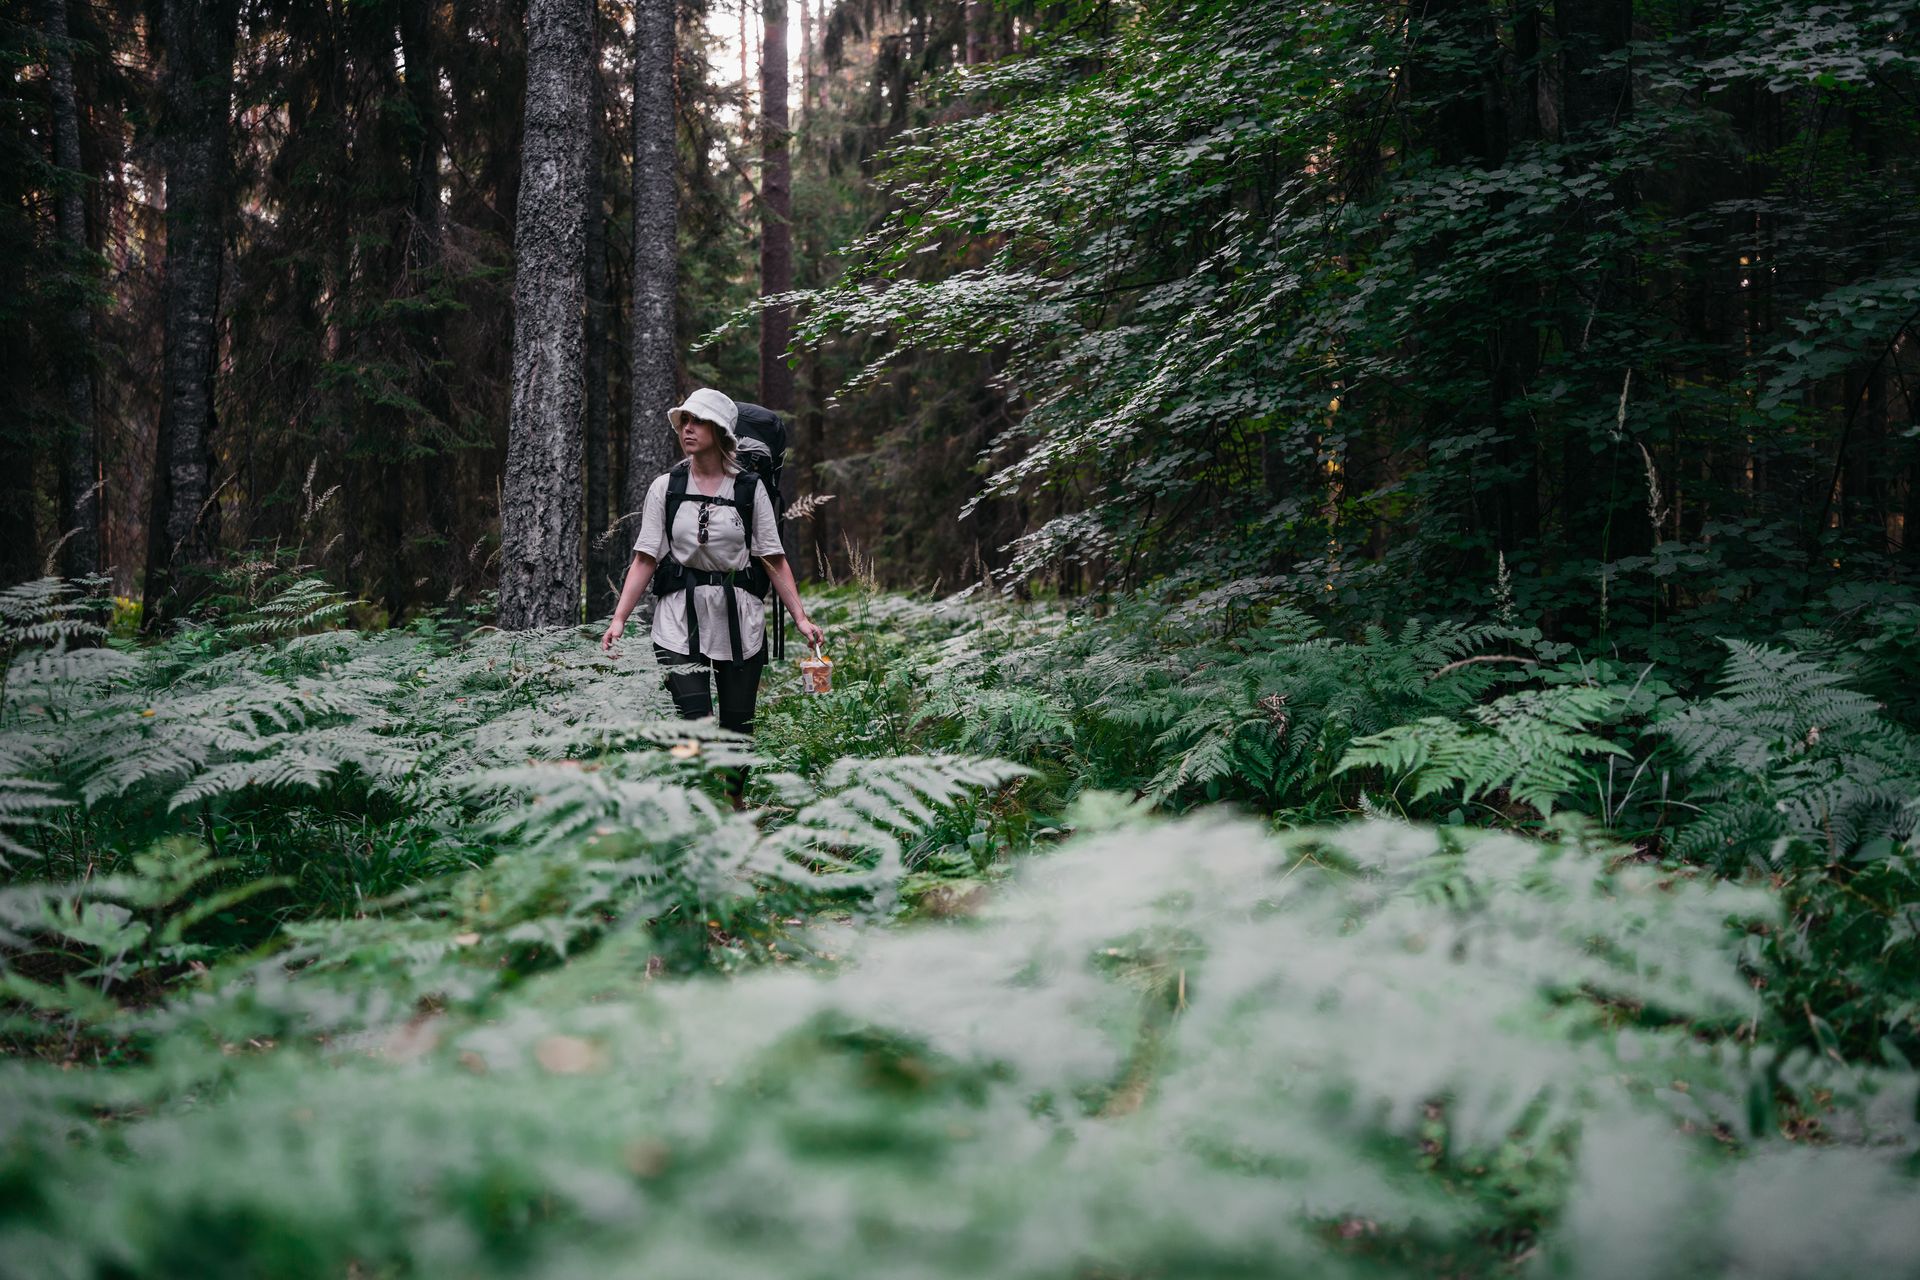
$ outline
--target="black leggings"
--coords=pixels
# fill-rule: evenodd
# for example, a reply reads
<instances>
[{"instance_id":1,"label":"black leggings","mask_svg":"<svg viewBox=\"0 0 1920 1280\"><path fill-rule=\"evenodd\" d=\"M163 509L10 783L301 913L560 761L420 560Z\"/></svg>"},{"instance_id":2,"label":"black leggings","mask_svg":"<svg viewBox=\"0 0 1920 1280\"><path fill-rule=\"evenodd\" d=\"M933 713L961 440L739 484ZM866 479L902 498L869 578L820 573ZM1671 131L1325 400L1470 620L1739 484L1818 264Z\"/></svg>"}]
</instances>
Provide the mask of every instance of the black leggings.
<instances>
[{"instance_id":1,"label":"black leggings","mask_svg":"<svg viewBox=\"0 0 1920 1280\"><path fill-rule=\"evenodd\" d=\"M663 666L676 665L684 668L696 664L713 669L712 685L717 686L719 709L718 721L723 728L743 733L752 733L759 684L767 661L765 645L755 656L736 663L729 660L713 660L703 655L692 657L669 650L656 643L654 650L657 661ZM666 683L680 716L689 719L703 718L713 714L713 698L707 671L686 669L667 673Z\"/></svg>"}]
</instances>

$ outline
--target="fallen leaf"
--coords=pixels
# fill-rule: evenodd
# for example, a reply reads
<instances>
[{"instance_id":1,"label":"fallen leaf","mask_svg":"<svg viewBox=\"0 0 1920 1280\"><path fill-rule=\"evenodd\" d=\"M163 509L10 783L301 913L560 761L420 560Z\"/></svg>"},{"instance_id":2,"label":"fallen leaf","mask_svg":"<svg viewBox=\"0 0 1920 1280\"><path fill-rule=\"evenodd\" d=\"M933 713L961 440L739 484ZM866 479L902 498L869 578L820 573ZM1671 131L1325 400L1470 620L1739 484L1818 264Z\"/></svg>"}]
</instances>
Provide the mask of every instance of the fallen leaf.
<instances>
[{"instance_id":1,"label":"fallen leaf","mask_svg":"<svg viewBox=\"0 0 1920 1280\"><path fill-rule=\"evenodd\" d=\"M535 1050L535 1058L543 1068L554 1074L575 1075L589 1073L599 1065L599 1056L593 1044L579 1036L555 1035L541 1039Z\"/></svg>"}]
</instances>

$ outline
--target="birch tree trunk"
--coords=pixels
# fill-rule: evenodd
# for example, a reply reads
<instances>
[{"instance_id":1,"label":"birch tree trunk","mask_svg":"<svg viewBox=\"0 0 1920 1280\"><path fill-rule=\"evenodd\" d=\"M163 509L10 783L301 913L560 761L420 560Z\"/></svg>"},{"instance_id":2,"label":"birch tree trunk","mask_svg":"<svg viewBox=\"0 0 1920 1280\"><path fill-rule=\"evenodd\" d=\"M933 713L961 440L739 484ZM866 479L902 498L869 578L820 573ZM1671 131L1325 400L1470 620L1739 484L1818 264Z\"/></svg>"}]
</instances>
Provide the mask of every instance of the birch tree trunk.
<instances>
[{"instance_id":1,"label":"birch tree trunk","mask_svg":"<svg viewBox=\"0 0 1920 1280\"><path fill-rule=\"evenodd\" d=\"M591 47L592 0L534 0L529 4L527 86L520 191L516 218L512 398L502 503L499 626L509 630L578 623L582 572L582 445L584 326L584 204L590 147L588 58Z\"/></svg>"},{"instance_id":2,"label":"birch tree trunk","mask_svg":"<svg viewBox=\"0 0 1920 1280\"><path fill-rule=\"evenodd\" d=\"M633 100L633 239L631 416L621 513L629 518L614 539L621 544L621 560L637 532L637 519L648 487L679 455L664 414L678 401L678 355L676 343L677 223L675 80L675 0L636 0Z\"/></svg>"},{"instance_id":3,"label":"birch tree trunk","mask_svg":"<svg viewBox=\"0 0 1920 1280\"><path fill-rule=\"evenodd\" d=\"M59 454L59 526L54 533L63 538L61 568L70 577L101 571L101 486L98 463L92 370L93 320L79 283L91 277L86 211L87 204L66 0L43 0L48 48L55 166L62 171L56 202L56 220L68 267L75 281L75 297L64 317L63 364L60 375L66 417Z\"/></svg>"},{"instance_id":4,"label":"birch tree trunk","mask_svg":"<svg viewBox=\"0 0 1920 1280\"><path fill-rule=\"evenodd\" d=\"M763 297L787 293L792 290L791 211L791 165L789 138L786 0L763 0L764 51L761 67L762 206L761 269ZM759 400L766 408L790 413L794 406L794 377L784 358L792 335L792 312L788 306L764 309L761 315Z\"/></svg>"},{"instance_id":5,"label":"birch tree trunk","mask_svg":"<svg viewBox=\"0 0 1920 1280\"><path fill-rule=\"evenodd\" d=\"M166 227L163 380L150 513L143 625L153 628L193 599L201 586L190 571L211 565L218 544L218 509L212 481L217 323L229 181L229 116L238 0L163 0L158 31L164 59L162 152L166 167Z\"/></svg>"}]
</instances>

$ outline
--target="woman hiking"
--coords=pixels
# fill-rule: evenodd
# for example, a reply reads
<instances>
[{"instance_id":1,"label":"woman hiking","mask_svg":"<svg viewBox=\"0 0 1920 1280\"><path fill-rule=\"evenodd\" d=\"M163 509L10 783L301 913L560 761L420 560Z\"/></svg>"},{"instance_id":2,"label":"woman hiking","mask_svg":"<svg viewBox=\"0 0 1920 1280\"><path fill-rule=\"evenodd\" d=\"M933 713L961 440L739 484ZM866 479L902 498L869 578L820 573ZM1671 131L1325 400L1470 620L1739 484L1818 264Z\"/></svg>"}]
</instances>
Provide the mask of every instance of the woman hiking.
<instances>
[{"instance_id":1,"label":"woman hiking","mask_svg":"<svg viewBox=\"0 0 1920 1280\"><path fill-rule=\"evenodd\" d=\"M632 562L601 648L611 655L629 616L651 584L658 598L650 632L658 662L671 668L666 683L681 717L697 720L715 712L706 668L711 667L721 727L750 734L760 681L767 659L765 593L769 584L810 645L822 644L823 631L808 619L780 539L776 516L765 485L737 462L737 410L733 399L704 387L667 413L686 458L653 481L645 500Z\"/></svg>"}]
</instances>

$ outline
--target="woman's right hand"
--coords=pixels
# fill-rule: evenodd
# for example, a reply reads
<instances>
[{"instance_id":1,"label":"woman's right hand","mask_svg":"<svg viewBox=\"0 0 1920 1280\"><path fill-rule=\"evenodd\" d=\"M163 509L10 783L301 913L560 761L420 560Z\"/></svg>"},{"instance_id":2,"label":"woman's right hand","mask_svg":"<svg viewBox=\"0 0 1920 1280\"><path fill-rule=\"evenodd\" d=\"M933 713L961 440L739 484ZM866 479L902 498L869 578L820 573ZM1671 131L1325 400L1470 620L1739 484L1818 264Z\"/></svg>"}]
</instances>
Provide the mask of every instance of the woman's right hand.
<instances>
[{"instance_id":1,"label":"woman's right hand","mask_svg":"<svg viewBox=\"0 0 1920 1280\"><path fill-rule=\"evenodd\" d=\"M618 656L613 647L624 636L625 626L625 619L617 619L611 623L601 639L601 649L611 656Z\"/></svg>"}]
</instances>

